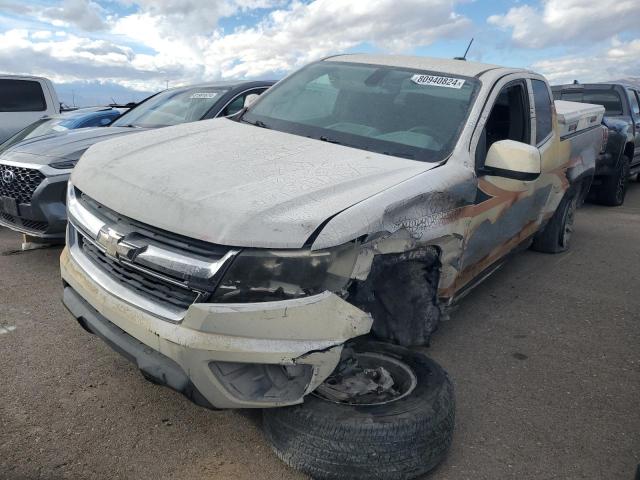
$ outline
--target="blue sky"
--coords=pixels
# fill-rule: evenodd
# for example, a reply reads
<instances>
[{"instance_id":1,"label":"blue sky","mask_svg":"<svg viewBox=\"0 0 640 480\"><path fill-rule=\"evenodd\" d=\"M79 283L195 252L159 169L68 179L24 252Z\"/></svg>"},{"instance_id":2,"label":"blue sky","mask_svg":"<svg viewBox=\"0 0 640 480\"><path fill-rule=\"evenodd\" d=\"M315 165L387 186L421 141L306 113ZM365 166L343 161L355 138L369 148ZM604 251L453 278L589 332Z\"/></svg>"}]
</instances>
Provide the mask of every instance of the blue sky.
<instances>
[{"instance_id":1,"label":"blue sky","mask_svg":"<svg viewBox=\"0 0 640 480\"><path fill-rule=\"evenodd\" d=\"M476 38L467 58L478 61L530 68L546 75L554 83L574 80L593 81L640 77L640 9L636 0L323 0L38 0L32 1L0 0L0 72L43 75L52 79L65 103L85 104L135 100L165 87L223 78L279 78L294 69L325 55L354 51L398 53L446 57L460 56L471 38Z\"/></svg>"}]
</instances>

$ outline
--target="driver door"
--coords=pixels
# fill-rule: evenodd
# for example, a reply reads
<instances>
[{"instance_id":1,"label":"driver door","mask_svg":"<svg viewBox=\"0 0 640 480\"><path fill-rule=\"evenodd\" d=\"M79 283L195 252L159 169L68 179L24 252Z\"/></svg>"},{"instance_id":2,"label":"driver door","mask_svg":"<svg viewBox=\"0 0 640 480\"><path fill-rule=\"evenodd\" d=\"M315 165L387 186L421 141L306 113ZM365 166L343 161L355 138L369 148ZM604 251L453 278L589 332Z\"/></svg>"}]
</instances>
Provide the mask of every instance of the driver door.
<instances>
[{"instance_id":1,"label":"driver door","mask_svg":"<svg viewBox=\"0 0 640 480\"><path fill-rule=\"evenodd\" d=\"M536 136L536 118L530 80L517 76L509 76L499 82L485 107L481 122L473 136L471 153L475 155L475 168L478 179L475 205L471 209L470 222L462 259L462 268L458 288L462 288L496 266L503 257L536 232L540 224L542 212L549 196L550 189L542 186L540 178L523 180L503 177L484 171L484 163L491 145L497 141L508 140L536 146L541 152L550 148L552 137L551 118L545 118L547 126L538 133L546 136L538 140ZM551 100L547 101L547 111L551 111Z\"/></svg>"}]
</instances>

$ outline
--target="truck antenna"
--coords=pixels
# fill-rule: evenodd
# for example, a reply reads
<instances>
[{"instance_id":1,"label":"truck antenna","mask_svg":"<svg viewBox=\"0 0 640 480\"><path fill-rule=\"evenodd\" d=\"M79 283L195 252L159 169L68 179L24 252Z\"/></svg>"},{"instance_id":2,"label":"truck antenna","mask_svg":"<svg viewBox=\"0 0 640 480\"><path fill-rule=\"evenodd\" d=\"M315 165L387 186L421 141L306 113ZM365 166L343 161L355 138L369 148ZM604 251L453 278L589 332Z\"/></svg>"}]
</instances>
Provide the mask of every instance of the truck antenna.
<instances>
[{"instance_id":1,"label":"truck antenna","mask_svg":"<svg viewBox=\"0 0 640 480\"><path fill-rule=\"evenodd\" d=\"M461 57L454 57L455 60L459 60L466 61L466 57L471 46L474 40L474 38L472 37L467 47L463 56Z\"/></svg>"}]
</instances>

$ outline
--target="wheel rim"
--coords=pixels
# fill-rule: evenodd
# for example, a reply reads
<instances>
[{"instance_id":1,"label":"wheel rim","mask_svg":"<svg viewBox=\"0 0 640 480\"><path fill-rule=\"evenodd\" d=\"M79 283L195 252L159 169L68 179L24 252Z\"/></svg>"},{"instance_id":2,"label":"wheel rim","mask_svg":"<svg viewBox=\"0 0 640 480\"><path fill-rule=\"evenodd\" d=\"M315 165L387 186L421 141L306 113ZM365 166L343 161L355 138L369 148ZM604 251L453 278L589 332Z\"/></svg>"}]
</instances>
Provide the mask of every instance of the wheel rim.
<instances>
[{"instance_id":1,"label":"wheel rim","mask_svg":"<svg viewBox=\"0 0 640 480\"><path fill-rule=\"evenodd\" d=\"M347 362L354 359L356 364L351 364L344 368L345 361L312 393L317 397L329 402L349 405L370 406L386 404L397 401L411 394L417 384L417 378L411 367L400 360L378 352L354 352ZM389 378L394 381L392 385L388 386Z\"/></svg>"},{"instance_id":2,"label":"wheel rim","mask_svg":"<svg viewBox=\"0 0 640 480\"><path fill-rule=\"evenodd\" d=\"M574 229L575 211L575 199L568 203L565 211L564 218L564 227L562 237L562 246L566 248L569 244Z\"/></svg>"}]
</instances>

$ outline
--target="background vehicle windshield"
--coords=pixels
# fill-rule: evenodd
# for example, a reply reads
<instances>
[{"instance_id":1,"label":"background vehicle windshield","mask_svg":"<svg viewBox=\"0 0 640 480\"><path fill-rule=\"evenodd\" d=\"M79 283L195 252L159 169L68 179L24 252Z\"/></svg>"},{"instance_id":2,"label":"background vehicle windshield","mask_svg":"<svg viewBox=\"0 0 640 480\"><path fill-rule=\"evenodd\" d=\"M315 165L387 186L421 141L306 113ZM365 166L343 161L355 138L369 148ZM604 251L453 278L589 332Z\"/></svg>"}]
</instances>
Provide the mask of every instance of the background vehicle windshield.
<instances>
[{"instance_id":1,"label":"background vehicle windshield","mask_svg":"<svg viewBox=\"0 0 640 480\"><path fill-rule=\"evenodd\" d=\"M227 90L222 88L208 87L170 90L157 94L117 119L111 126L131 126L145 128L155 128L169 126L201 120L204 116Z\"/></svg>"},{"instance_id":2,"label":"background vehicle windshield","mask_svg":"<svg viewBox=\"0 0 640 480\"><path fill-rule=\"evenodd\" d=\"M243 116L241 120L269 128L380 153L431 162L441 161L452 151L474 99L479 82L474 79L441 73L391 67L325 61L309 65L271 89Z\"/></svg>"},{"instance_id":3,"label":"background vehicle windshield","mask_svg":"<svg viewBox=\"0 0 640 480\"><path fill-rule=\"evenodd\" d=\"M553 93L556 100L579 102L600 105L605 108L605 115L610 116L623 115L623 109L622 102L618 92L614 89L590 89L586 88L582 89L557 91Z\"/></svg>"},{"instance_id":4,"label":"background vehicle windshield","mask_svg":"<svg viewBox=\"0 0 640 480\"><path fill-rule=\"evenodd\" d=\"M41 118L18 132L0 145L0 153L1 153L10 147L24 140L52 133L63 132L69 130L65 123L70 121L57 118Z\"/></svg>"}]
</instances>

